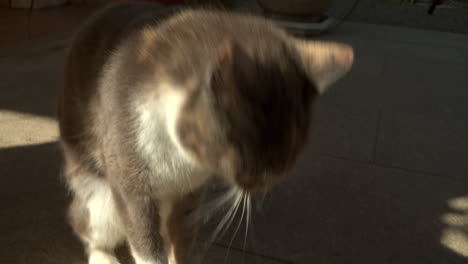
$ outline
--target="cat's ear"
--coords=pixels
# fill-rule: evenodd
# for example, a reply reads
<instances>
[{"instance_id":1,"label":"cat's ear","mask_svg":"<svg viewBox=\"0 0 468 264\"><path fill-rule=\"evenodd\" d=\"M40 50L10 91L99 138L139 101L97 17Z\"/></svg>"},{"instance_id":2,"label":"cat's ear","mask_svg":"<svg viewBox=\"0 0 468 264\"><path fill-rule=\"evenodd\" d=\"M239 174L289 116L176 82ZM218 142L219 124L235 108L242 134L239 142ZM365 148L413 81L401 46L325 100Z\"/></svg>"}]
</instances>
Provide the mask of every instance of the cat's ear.
<instances>
[{"instance_id":1,"label":"cat's ear","mask_svg":"<svg viewBox=\"0 0 468 264\"><path fill-rule=\"evenodd\" d=\"M217 55L217 59L219 64L227 64L225 63L234 64L241 64L236 66L244 65L245 67L249 64L253 64L253 60L248 56L246 52L238 42L234 40L230 39L225 39L222 43L218 49Z\"/></svg>"},{"instance_id":2,"label":"cat's ear","mask_svg":"<svg viewBox=\"0 0 468 264\"><path fill-rule=\"evenodd\" d=\"M329 86L347 73L351 68L354 58L353 48L349 45L330 42L310 41L294 39L293 44L298 52L300 65L309 77L312 82L314 82L317 87L319 93L324 93Z\"/></svg>"},{"instance_id":3,"label":"cat's ear","mask_svg":"<svg viewBox=\"0 0 468 264\"><path fill-rule=\"evenodd\" d=\"M234 50L235 46L233 41L229 39L225 39L218 48L216 55L216 64L221 65L226 64L232 62L233 58Z\"/></svg>"},{"instance_id":4,"label":"cat's ear","mask_svg":"<svg viewBox=\"0 0 468 264\"><path fill-rule=\"evenodd\" d=\"M217 67L232 73L235 78L241 78L252 81L255 79L255 63L252 59L247 53L241 45L234 40L226 39L222 43L219 47L216 54L216 63Z\"/></svg>"}]
</instances>

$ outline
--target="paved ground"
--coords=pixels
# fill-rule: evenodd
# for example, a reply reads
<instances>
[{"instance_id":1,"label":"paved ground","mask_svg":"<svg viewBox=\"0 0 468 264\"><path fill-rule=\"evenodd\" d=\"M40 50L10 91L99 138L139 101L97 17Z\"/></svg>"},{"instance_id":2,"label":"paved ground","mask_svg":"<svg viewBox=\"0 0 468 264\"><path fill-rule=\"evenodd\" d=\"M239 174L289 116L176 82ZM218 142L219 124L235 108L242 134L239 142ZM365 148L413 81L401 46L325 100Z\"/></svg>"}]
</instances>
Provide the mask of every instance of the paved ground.
<instances>
[{"instance_id":1,"label":"paved ground","mask_svg":"<svg viewBox=\"0 0 468 264\"><path fill-rule=\"evenodd\" d=\"M262 205L255 208L244 255L243 226L234 240L227 263L328 263L399 263L468 263L468 139L468 36L357 23L346 23L332 34L322 37L350 43L356 48L356 63L352 72L319 101L312 141L292 176L266 197ZM69 24L52 15L47 16L49 26L42 26L43 20L26 20L20 15L12 15L8 18L24 22L13 22L0 12L1 49L0 55L0 200L0 263L17 264L84 264L81 247L64 223L63 213L66 195L59 179L60 156L55 142L56 125L53 119L57 91L60 87L64 51L68 34L50 36L50 27L58 27L52 32L71 31L79 20ZM223 263L233 230L209 252L207 263ZM17 30L6 29L5 23L15 23ZM33 36L42 28L42 40Z\"/></svg>"}]
</instances>

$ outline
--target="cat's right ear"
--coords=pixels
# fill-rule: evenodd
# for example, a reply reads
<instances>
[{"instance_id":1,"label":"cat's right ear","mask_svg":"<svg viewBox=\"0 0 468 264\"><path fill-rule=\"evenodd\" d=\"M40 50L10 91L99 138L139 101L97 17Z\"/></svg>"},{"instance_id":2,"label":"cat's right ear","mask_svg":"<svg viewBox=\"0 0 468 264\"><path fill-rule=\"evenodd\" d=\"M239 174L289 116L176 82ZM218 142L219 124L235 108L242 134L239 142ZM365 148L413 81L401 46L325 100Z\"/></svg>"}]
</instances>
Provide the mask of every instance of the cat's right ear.
<instances>
[{"instance_id":1,"label":"cat's right ear","mask_svg":"<svg viewBox=\"0 0 468 264\"><path fill-rule=\"evenodd\" d=\"M354 59L354 53L353 48L349 45L331 42L311 41L305 40L293 39L293 44L299 55L299 64L309 77L309 78L316 86L319 93L323 93L333 83L342 77L351 69Z\"/></svg>"},{"instance_id":2,"label":"cat's right ear","mask_svg":"<svg viewBox=\"0 0 468 264\"><path fill-rule=\"evenodd\" d=\"M225 39L219 47L216 54L216 63L218 66L224 64L229 63L233 60L234 46L232 41L228 39Z\"/></svg>"},{"instance_id":3,"label":"cat's right ear","mask_svg":"<svg viewBox=\"0 0 468 264\"><path fill-rule=\"evenodd\" d=\"M225 39L217 49L215 61L214 65L216 70L221 70L221 72L228 73L232 76L230 77L244 79L242 80L253 82L255 79L255 69L256 65L254 61L247 53L244 49L239 43L235 41L230 39Z\"/></svg>"},{"instance_id":4,"label":"cat's right ear","mask_svg":"<svg viewBox=\"0 0 468 264\"><path fill-rule=\"evenodd\" d=\"M229 39L225 39L218 48L217 53L217 64L222 66L225 65L230 64L235 67L240 67L238 68L244 69L254 65L253 61L239 43L233 40Z\"/></svg>"}]
</instances>

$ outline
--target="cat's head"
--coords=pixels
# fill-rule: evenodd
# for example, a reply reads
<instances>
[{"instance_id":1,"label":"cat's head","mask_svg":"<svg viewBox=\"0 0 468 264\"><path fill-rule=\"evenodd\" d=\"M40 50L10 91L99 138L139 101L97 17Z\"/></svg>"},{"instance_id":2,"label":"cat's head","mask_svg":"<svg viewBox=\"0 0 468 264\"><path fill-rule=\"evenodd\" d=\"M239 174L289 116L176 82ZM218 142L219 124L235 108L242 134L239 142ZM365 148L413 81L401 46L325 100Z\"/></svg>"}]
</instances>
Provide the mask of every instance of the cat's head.
<instances>
[{"instance_id":1,"label":"cat's head","mask_svg":"<svg viewBox=\"0 0 468 264\"><path fill-rule=\"evenodd\" d=\"M266 189L285 175L294 164L307 139L311 113L311 108L316 97L325 91L328 86L347 72L351 67L353 60L353 50L348 45L333 43L300 40L291 37L274 39L266 49L233 40L226 40L219 47L205 84L192 91L181 110L175 131L183 148L199 163L225 178L229 183L249 192Z\"/></svg>"}]
</instances>

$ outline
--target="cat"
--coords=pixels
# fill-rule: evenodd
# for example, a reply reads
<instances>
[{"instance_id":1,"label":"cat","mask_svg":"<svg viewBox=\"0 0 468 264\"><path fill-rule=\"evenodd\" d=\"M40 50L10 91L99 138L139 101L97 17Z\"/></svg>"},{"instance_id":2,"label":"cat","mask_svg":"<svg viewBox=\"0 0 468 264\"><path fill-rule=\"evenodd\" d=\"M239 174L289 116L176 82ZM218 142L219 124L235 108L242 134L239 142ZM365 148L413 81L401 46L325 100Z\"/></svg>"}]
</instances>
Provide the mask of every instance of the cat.
<instances>
[{"instance_id":1,"label":"cat","mask_svg":"<svg viewBox=\"0 0 468 264\"><path fill-rule=\"evenodd\" d=\"M65 71L65 84L59 100L58 116L60 132L60 144L64 157L64 175L72 197L68 212L71 227L86 247L89 264L118 264L113 248L122 243L127 243L136 264L178 264L197 263L197 245L194 241L197 225L191 217L199 205L202 190L214 179L220 179L237 192L247 194L265 191L284 177L293 166L306 143L314 102L330 85L349 71L353 62L353 49L345 44L298 39L261 17L225 11L176 8L170 9L148 3L124 3L105 8L88 21L76 35L69 51Z\"/></svg>"}]
</instances>

